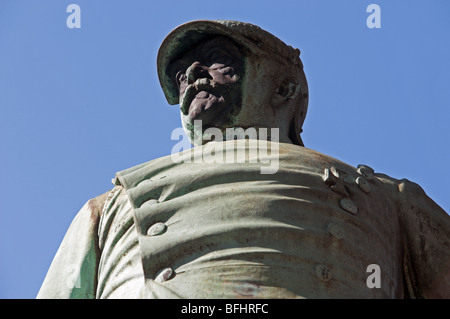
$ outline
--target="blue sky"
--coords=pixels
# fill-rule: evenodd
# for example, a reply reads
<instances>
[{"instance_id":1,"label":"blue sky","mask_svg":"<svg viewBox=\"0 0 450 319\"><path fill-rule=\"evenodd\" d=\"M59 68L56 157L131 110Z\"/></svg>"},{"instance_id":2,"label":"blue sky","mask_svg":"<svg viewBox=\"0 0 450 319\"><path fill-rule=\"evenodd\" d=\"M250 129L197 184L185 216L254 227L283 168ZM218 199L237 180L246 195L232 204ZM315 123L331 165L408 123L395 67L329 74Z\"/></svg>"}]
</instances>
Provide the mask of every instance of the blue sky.
<instances>
[{"instance_id":1,"label":"blue sky","mask_svg":"<svg viewBox=\"0 0 450 319\"><path fill-rule=\"evenodd\" d=\"M445 0L381 1L346 0L290 1L157 1L48 0L34 1L0 0L0 217L0 298L35 298L49 266L72 219L86 201L109 190L115 172L169 154L176 142L170 139L172 131L180 125L178 107L168 105L160 88L156 72L156 55L162 40L172 29L185 22L197 19L230 19L253 23L274 34L287 43L300 49L310 89L310 103L302 137L306 146L354 165L363 163L395 178L406 178L419 184L445 211L450 212L449 182L450 178L450 127L450 40L450 2ZM373 2L381 7L381 29L368 29L366 7ZM66 8L73 2L81 7L81 29L68 29Z\"/></svg>"}]
</instances>

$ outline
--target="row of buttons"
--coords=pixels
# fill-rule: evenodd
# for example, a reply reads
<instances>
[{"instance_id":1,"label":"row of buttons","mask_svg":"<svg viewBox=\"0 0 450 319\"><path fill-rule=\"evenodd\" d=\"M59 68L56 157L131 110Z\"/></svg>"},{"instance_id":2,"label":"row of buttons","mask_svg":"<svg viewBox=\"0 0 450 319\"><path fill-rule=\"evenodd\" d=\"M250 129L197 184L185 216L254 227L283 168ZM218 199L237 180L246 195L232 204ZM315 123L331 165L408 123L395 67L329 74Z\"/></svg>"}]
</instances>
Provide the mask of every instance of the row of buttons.
<instances>
[{"instance_id":1,"label":"row of buttons","mask_svg":"<svg viewBox=\"0 0 450 319\"><path fill-rule=\"evenodd\" d=\"M357 172L362 176L359 176L355 179L343 171L336 169L334 166L330 168L326 168L324 172L323 179L326 184L330 187L330 189L343 197L339 202L340 207L344 210L354 215L358 214L358 208L356 204L349 198L351 192L350 190L350 186L355 184L366 194L370 192L371 188L369 182L366 180L373 178L374 173L373 169L365 165L358 165Z\"/></svg>"},{"instance_id":2,"label":"row of buttons","mask_svg":"<svg viewBox=\"0 0 450 319\"><path fill-rule=\"evenodd\" d=\"M332 277L331 271L326 265L320 264L315 267L315 272L317 277L321 280L325 282L329 281ZM172 277L173 273L173 272L172 268L168 267L167 267L158 272L156 276L154 281L157 283L162 283L168 280Z\"/></svg>"},{"instance_id":3,"label":"row of buttons","mask_svg":"<svg viewBox=\"0 0 450 319\"><path fill-rule=\"evenodd\" d=\"M318 278L322 281L326 282L330 280L332 278L331 271L326 265L320 264L315 267L315 273ZM343 239L345 235L342 227L336 224L332 223L330 223L326 228L327 232L331 235L336 239L339 240Z\"/></svg>"},{"instance_id":4,"label":"row of buttons","mask_svg":"<svg viewBox=\"0 0 450 319\"><path fill-rule=\"evenodd\" d=\"M147 230L147 235L150 236L157 236L161 235L165 233L167 229L167 225L166 224L161 222L158 222L154 224ZM173 272L172 268L168 267L167 267L158 272L154 280L155 282L160 283L164 282L171 278L173 274Z\"/></svg>"},{"instance_id":5,"label":"row of buttons","mask_svg":"<svg viewBox=\"0 0 450 319\"><path fill-rule=\"evenodd\" d=\"M339 202L340 207L347 212L354 215L358 214L358 207L350 198L351 189L350 187L355 184L366 194L372 190L367 179L372 179L374 173L373 169L365 165L358 165L357 172L362 176L359 176L355 179L346 173L335 168L334 166L330 168L325 169L323 177L324 182L329 186L331 190L342 196ZM328 282L332 277L331 270L326 265L320 264L315 267L315 274L321 281ZM328 233L338 240L344 239L344 231L342 227L332 223L327 226Z\"/></svg>"}]
</instances>

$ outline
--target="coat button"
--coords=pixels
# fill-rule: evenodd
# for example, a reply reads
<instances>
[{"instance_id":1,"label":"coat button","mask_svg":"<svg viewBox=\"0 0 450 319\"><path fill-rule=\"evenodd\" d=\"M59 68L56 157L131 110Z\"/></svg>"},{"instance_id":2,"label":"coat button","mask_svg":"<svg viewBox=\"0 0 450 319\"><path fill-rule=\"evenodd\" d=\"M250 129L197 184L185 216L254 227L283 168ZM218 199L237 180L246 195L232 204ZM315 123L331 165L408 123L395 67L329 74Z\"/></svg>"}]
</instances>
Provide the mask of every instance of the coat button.
<instances>
[{"instance_id":1,"label":"coat button","mask_svg":"<svg viewBox=\"0 0 450 319\"><path fill-rule=\"evenodd\" d=\"M336 224L330 223L327 227L327 231L334 237L339 240L344 238L344 232L341 226L340 226Z\"/></svg>"},{"instance_id":2,"label":"coat button","mask_svg":"<svg viewBox=\"0 0 450 319\"><path fill-rule=\"evenodd\" d=\"M366 179L363 177L361 176L356 179L356 183L359 187L360 189L366 193L369 193L370 191L370 185Z\"/></svg>"},{"instance_id":3,"label":"coat button","mask_svg":"<svg viewBox=\"0 0 450 319\"><path fill-rule=\"evenodd\" d=\"M340 200L340 207L346 211L354 215L357 214L358 210L358 208L354 202L347 198L344 198Z\"/></svg>"},{"instance_id":4,"label":"coat button","mask_svg":"<svg viewBox=\"0 0 450 319\"><path fill-rule=\"evenodd\" d=\"M172 277L173 273L173 272L172 268L168 267L169 268L165 268L158 272L154 281L158 283L161 283L166 281Z\"/></svg>"},{"instance_id":5,"label":"coat button","mask_svg":"<svg viewBox=\"0 0 450 319\"><path fill-rule=\"evenodd\" d=\"M322 281L326 282L330 280L332 276L331 273L330 269L325 265L317 265L315 269L316 276Z\"/></svg>"},{"instance_id":6,"label":"coat button","mask_svg":"<svg viewBox=\"0 0 450 319\"><path fill-rule=\"evenodd\" d=\"M151 236L155 236L163 234L166 231L167 227L164 223L160 222L154 224L148 229L147 234L147 235Z\"/></svg>"}]
</instances>

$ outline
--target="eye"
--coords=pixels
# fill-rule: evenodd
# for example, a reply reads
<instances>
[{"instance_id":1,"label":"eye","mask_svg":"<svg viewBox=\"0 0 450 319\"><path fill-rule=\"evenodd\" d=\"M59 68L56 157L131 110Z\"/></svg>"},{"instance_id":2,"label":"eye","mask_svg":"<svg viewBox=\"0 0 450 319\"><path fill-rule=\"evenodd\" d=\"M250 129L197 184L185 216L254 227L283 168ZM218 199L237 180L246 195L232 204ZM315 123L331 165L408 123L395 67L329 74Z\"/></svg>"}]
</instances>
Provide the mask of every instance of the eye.
<instances>
[{"instance_id":1,"label":"eye","mask_svg":"<svg viewBox=\"0 0 450 319\"><path fill-rule=\"evenodd\" d=\"M205 56L206 60L210 65L217 64L228 64L232 62L232 60L231 56L226 53L223 49L215 48L209 49Z\"/></svg>"}]
</instances>

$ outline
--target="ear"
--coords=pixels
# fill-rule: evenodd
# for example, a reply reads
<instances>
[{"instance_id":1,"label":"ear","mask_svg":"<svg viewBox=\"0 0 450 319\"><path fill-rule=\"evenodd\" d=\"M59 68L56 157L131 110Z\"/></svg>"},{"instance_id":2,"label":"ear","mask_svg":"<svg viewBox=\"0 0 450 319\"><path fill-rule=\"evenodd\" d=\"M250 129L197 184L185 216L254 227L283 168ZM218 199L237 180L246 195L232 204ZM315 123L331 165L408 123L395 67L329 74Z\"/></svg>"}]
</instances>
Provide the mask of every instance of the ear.
<instances>
[{"instance_id":1,"label":"ear","mask_svg":"<svg viewBox=\"0 0 450 319\"><path fill-rule=\"evenodd\" d=\"M290 78L283 80L274 93L272 97L272 105L277 107L282 105L283 104L292 100L296 97L301 90L300 86L297 80L295 79Z\"/></svg>"}]
</instances>

